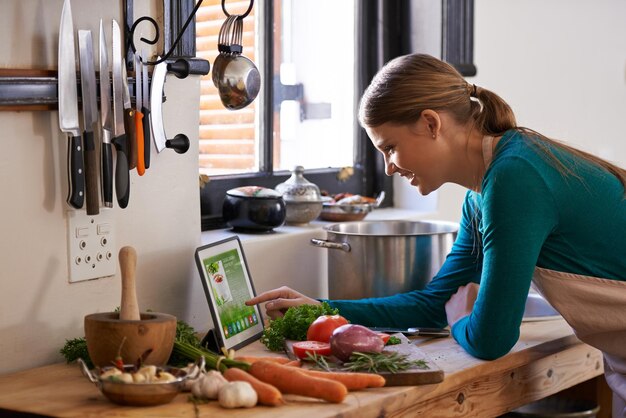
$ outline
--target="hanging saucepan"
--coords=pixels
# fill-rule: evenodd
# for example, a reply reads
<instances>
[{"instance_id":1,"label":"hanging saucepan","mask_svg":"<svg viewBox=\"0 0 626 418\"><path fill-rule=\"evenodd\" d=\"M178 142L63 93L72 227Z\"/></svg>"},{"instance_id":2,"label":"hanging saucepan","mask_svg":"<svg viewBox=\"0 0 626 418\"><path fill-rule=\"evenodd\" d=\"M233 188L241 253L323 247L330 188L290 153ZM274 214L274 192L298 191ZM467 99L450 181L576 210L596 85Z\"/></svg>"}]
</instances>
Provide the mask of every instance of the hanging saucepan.
<instances>
[{"instance_id":1,"label":"hanging saucepan","mask_svg":"<svg viewBox=\"0 0 626 418\"><path fill-rule=\"evenodd\" d=\"M218 49L220 53L214 62L212 79L217 88L221 100L224 106L232 111L244 108L252 102L258 94L260 89L260 74L255 64L242 54L243 15L229 15L223 25L218 36Z\"/></svg>"}]
</instances>

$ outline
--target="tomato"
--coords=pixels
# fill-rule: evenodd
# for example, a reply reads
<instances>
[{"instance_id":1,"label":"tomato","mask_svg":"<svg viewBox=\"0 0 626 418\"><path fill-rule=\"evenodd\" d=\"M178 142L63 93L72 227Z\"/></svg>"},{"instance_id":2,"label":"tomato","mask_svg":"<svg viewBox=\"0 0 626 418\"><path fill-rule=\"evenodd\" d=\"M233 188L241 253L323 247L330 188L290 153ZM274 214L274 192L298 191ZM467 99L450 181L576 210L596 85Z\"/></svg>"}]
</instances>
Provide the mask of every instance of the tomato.
<instances>
[{"instance_id":1,"label":"tomato","mask_svg":"<svg viewBox=\"0 0 626 418\"><path fill-rule=\"evenodd\" d=\"M293 343L293 349L294 353L298 358L303 359L307 358L307 353L325 356L331 356L331 351L330 344L326 342L312 341L300 341Z\"/></svg>"},{"instance_id":2,"label":"tomato","mask_svg":"<svg viewBox=\"0 0 626 418\"><path fill-rule=\"evenodd\" d=\"M385 333L379 332L378 331L378 336L383 340L384 344L386 344L390 337L390 335Z\"/></svg>"},{"instance_id":3,"label":"tomato","mask_svg":"<svg viewBox=\"0 0 626 418\"><path fill-rule=\"evenodd\" d=\"M348 324L347 319L339 315L324 315L317 318L309 327L307 331L307 340L312 341L329 342L333 331L340 326Z\"/></svg>"}]
</instances>

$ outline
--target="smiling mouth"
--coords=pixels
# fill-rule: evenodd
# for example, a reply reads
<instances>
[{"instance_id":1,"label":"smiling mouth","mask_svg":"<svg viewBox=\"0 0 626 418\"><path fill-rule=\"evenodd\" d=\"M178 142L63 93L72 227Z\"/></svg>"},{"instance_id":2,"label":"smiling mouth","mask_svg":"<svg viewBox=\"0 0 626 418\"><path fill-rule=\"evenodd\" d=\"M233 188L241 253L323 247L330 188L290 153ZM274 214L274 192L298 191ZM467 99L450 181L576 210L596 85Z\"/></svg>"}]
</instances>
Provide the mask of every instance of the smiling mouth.
<instances>
[{"instance_id":1,"label":"smiling mouth","mask_svg":"<svg viewBox=\"0 0 626 418\"><path fill-rule=\"evenodd\" d=\"M401 174L401 176L405 178L413 185L413 184L416 179L415 175L413 173L409 172L406 172Z\"/></svg>"}]
</instances>

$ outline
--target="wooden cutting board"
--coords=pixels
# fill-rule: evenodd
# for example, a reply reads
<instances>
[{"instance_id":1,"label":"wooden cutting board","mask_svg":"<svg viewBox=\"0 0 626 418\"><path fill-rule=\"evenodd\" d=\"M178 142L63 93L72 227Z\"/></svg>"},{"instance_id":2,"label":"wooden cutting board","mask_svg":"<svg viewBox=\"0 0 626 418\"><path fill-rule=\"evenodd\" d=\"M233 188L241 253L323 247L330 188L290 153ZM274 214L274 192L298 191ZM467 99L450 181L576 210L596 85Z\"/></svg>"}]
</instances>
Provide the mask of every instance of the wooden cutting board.
<instances>
[{"instance_id":1,"label":"wooden cutting board","mask_svg":"<svg viewBox=\"0 0 626 418\"><path fill-rule=\"evenodd\" d=\"M383 372L377 373L386 378L386 386L409 386L438 383L444 380L444 373L442 369L437 366L427 354L414 344L403 334L392 334L402 340L401 344L386 346L383 352L396 352L407 355L409 360L423 360L428 368L415 368L409 369L395 373L387 372ZM293 359L297 358L293 352L292 345L295 341L285 341L285 350L289 358ZM309 368L314 368L311 363L304 361L302 367ZM333 363L328 364L334 369ZM340 369L339 364L336 369Z\"/></svg>"}]
</instances>

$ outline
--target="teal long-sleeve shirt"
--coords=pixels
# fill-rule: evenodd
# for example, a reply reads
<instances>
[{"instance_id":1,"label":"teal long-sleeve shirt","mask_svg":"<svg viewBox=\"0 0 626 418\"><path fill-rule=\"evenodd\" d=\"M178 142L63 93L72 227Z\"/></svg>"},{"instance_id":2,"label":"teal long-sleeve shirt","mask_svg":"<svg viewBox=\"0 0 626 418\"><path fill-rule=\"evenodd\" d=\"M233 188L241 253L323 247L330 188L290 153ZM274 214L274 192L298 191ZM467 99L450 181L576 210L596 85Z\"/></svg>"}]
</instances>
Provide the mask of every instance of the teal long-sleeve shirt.
<instances>
[{"instance_id":1,"label":"teal long-sleeve shirt","mask_svg":"<svg viewBox=\"0 0 626 418\"><path fill-rule=\"evenodd\" d=\"M470 191L466 194L458 236L441 269L426 288L386 297L355 300L333 300L328 302L352 322L368 326L385 326L404 327L415 326L442 327L447 325L445 304L458 287L472 282L481 284L473 312L453 325L452 336L473 356L485 359L494 359L506 354L518 340L525 303L535 266L559 271L617 280L626 280L626 202L622 185L615 176L565 151L552 147L553 153L574 174L566 174L558 170L554 161L539 149L532 138L512 129L503 136L496 146L493 159L484 176L480 193Z\"/></svg>"}]
</instances>

